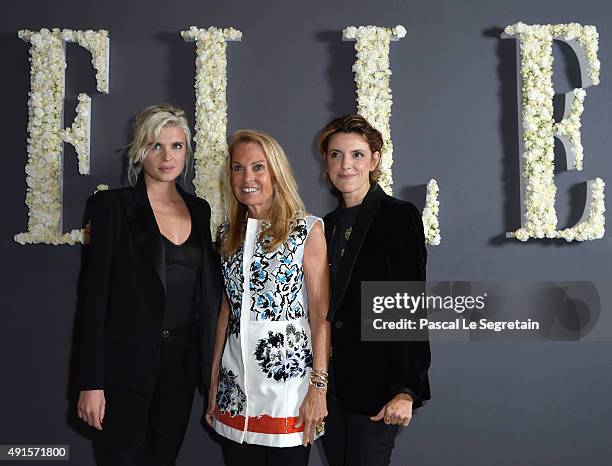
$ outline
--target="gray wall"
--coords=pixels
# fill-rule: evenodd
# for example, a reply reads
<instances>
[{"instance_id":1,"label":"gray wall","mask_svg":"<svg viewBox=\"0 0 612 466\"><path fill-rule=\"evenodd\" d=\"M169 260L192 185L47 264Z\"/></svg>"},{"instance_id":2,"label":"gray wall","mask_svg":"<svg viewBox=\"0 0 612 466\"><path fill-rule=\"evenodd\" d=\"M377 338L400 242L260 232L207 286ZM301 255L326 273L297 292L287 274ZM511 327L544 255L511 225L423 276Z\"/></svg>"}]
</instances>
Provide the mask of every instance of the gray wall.
<instances>
[{"instance_id":1,"label":"gray wall","mask_svg":"<svg viewBox=\"0 0 612 466\"><path fill-rule=\"evenodd\" d=\"M600 34L601 85L588 89L583 119L584 173L559 173L557 207L561 226L572 224L579 218L581 181L598 176L612 181L611 137L612 75L612 7L606 0L492 1L287 1L82 1L20 1L4 7L0 22L0 89L4 183L0 183L3 215L0 231L2 249L0 337L0 443L70 443L73 464L84 466L95 464L87 430L76 420L70 395L72 339L81 255L80 247L14 244L11 236L26 229L25 180L28 73L28 45L16 37L18 29L50 27L109 29L111 39L110 96L97 94L87 52L76 46L68 46L67 117L71 118L74 99L82 89L93 96L92 175L80 177L70 148L66 151L65 225L72 228L81 222L86 196L100 183L123 185L120 147L126 143L129 119L138 108L166 100L185 107L193 118L194 46L183 41L178 33L189 26L233 26L244 32L243 42L228 45L228 130L254 126L275 135L288 151L309 210L324 215L335 203L321 180L320 167L312 146L317 131L330 117L354 111L353 44L340 41L341 30L348 25L405 25L408 37L391 45L393 105L392 129L395 152L394 174L396 194L423 207L426 180L436 177L440 185L442 246L429 249L428 275L431 279L608 280L612 271L610 238L579 244L534 241L524 244L503 239L504 231L518 227L518 160L516 137L515 52L513 42L499 40L500 29L519 20L529 23L577 22L596 25ZM441 343L433 345L432 399L398 438L392 464L459 465L553 465L578 464L601 465L610 463L609 439L612 432L612 347L611 343ZM179 465L222 464L219 448L198 423L202 400L197 399ZM555 85L558 93L577 85L573 58L555 45ZM318 451L313 452L311 465L324 464Z\"/></svg>"}]
</instances>

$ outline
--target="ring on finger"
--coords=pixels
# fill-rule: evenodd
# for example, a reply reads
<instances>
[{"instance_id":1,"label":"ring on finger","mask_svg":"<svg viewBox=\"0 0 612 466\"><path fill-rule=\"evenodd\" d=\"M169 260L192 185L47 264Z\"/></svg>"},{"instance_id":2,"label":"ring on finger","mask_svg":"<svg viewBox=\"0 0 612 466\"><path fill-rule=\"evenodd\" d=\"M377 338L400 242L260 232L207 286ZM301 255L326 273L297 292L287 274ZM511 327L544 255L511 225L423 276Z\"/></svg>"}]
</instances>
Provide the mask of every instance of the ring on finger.
<instances>
[{"instance_id":1,"label":"ring on finger","mask_svg":"<svg viewBox=\"0 0 612 466\"><path fill-rule=\"evenodd\" d=\"M321 434L324 430L325 426L325 422L323 420L316 424L315 429L315 430L317 434Z\"/></svg>"}]
</instances>

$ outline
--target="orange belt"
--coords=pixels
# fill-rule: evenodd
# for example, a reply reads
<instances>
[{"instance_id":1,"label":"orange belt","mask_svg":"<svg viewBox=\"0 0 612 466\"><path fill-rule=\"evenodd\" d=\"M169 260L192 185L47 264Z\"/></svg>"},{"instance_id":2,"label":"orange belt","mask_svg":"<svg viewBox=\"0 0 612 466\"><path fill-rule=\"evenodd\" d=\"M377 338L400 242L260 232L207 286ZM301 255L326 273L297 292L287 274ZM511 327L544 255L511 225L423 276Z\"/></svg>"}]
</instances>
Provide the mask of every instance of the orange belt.
<instances>
[{"instance_id":1,"label":"orange belt","mask_svg":"<svg viewBox=\"0 0 612 466\"><path fill-rule=\"evenodd\" d=\"M261 416L249 416L248 427L248 432L271 434L284 434L295 433L304 431L304 423L298 428L294 427L298 417L279 418L271 417L267 415ZM244 430L246 417L241 415L232 416L228 413L222 413L218 407L215 409L215 417L222 423L237 430Z\"/></svg>"}]
</instances>

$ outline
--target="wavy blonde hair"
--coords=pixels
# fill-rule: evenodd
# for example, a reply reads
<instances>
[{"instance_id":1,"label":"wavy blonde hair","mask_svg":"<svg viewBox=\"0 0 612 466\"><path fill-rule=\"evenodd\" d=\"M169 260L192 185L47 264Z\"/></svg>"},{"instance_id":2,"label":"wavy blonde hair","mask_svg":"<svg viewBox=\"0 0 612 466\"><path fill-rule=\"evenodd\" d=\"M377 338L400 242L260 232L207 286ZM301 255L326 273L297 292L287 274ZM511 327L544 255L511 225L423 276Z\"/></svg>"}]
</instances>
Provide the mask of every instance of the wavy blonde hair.
<instances>
[{"instance_id":1,"label":"wavy blonde hair","mask_svg":"<svg viewBox=\"0 0 612 466\"><path fill-rule=\"evenodd\" d=\"M162 104L148 107L141 111L135 116L133 126L133 140L128 146L128 180L130 185L134 186L142 169L142 165L150 147L150 143L158 137L162 128L167 127L178 127L185 133L187 155L185 163L184 175L192 157L191 134L185 112L181 108L175 107L169 104Z\"/></svg>"},{"instance_id":2,"label":"wavy blonde hair","mask_svg":"<svg viewBox=\"0 0 612 466\"><path fill-rule=\"evenodd\" d=\"M294 177L285 153L280 145L271 135L255 130L238 130L231 135L228 149L229 155L226 160L224 171L224 184L228 223L222 238L221 253L226 257L233 255L238 251L244 240L248 210L247 206L238 202L233 192L231 184L231 168L232 156L236 148L241 144L250 143L258 144L264 152L271 175L273 190L270 212L267 226L263 227L260 233L260 241L265 235L271 239L264 246L265 251L271 251L286 241L293 230L298 219L303 218L304 212L304 205L299 195L297 184Z\"/></svg>"}]
</instances>

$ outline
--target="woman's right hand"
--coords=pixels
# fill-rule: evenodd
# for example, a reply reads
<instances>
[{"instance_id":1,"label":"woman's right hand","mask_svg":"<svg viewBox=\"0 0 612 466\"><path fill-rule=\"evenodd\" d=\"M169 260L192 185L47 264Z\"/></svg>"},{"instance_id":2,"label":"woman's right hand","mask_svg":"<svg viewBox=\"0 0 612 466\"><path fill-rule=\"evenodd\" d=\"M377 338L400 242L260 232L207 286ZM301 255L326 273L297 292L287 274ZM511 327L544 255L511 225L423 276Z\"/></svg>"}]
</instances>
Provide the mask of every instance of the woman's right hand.
<instances>
[{"instance_id":1,"label":"woman's right hand","mask_svg":"<svg viewBox=\"0 0 612 466\"><path fill-rule=\"evenodd\" d=\"M104 390L98 389L94 390L87 390L81 391L77 405L77 409L78 417L80 418L90 426L95 428L101 431L105 413L105 401Z\"/></svg>"},{"instance_id":2,"label":"woman's right hand","mask_svg":"<svg viewBox=\"0 0 612 466\"><path fill-rule=\"evenodd\" d=\"M210 387L208 397L208 405L207 409L205 413L205 419L207 424L212 428L214 415L217 407L216 401L216 397L218 388L218 383L213 381Z\"/></svg>"}]
</instances>

